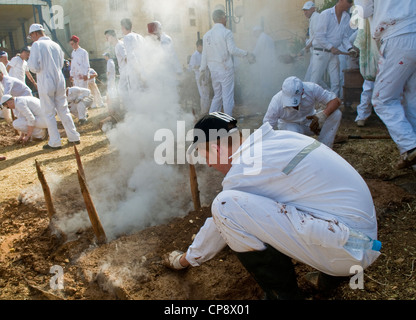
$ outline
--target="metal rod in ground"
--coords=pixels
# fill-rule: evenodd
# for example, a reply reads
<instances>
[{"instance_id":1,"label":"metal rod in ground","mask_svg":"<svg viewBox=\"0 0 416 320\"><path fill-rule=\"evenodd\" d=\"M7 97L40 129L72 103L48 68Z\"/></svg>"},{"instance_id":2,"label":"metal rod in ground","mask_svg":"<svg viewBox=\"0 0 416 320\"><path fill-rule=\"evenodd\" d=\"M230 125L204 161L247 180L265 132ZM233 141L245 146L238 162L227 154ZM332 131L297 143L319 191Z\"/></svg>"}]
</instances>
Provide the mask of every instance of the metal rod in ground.
<instances>
[{"instance_id":1,"label":"metal rod in ground","mask_svg":"<svg viewBox=\"0 0 416 320\"><path fill-rule=\"evenodd\" d=\"M95 207L89 191L86 184L85 180L82 176L79 170L77 172L81 190L84 200L89 217L91 222L94 233L99 243L103 243L107 242L106 235L99 218Z\"/></svg>"},{"instance_id":2,"label":"metal rod in ground","mask_svg":"<svg viewBox=\"0 0 416 320\"><path fill-rule=\"evenodd\" d=\"M197 177L196 173L196 169L194 165L190 165L190 182L192 195L194 206L195 211L197 211L201 209L200 197L200 193L199 191Z\"/></svg>"},{"instance_id":3,"label":"metal rod in ground","mask_svg":"<svg viewBox=\"0 0 416 320\"><path fill-rule=\"evenodd\" d=\"M44 195L48 213L49 218L52 219L52 218L55 214L55 209L53 204L51 192L42 170L37 160L35 160L35 161L38 177L41 183Z\"/></svg>"},{"instance_id":4,"label":"metal rod in ground","mask_svg":"<svg viewBox=\"0 0 416 320\"><path fill-rule=\"evenodd\" d=\"M74 145L74 149L77 163L78 169L84 180L86 181L85 173L84 170L80 155L77 149L76 145Z\"/></svg>"}]
</instances>

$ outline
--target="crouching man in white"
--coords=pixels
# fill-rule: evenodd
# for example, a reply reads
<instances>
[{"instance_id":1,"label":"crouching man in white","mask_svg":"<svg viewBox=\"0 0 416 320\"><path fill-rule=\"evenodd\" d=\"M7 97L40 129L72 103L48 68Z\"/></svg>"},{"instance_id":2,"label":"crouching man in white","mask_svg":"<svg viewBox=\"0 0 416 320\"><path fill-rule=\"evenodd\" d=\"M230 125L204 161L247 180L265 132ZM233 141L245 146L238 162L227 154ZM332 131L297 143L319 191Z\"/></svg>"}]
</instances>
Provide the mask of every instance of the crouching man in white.
<instances>
[{"instance_id":1,"label":"crouching man in white","mask_svg":"<svg viewBox=\"0 0 416 320\"><path fill-rule=\"evenodd\" d=\"M194 160L195 148L201 158L206 159L208 165L225 174L222 191L213 202L212 209L213 217L208 219L186 252L174 251L165 260L166 265L176 270L192 266L197 267L212 258L227 245L234 251L247 270L251 273L270 299L297 299L300 295L291 258L320 270L320 279L335 279L350 275L351 267L357 265L367 268L378 258L380 252L369 249L351 250L346 245L352 230L359 231L373 239L377 239L377 221L372 196L365 182L353 167L329 148L309 137L289 131L276 131L267 123L245 141L236 126L237 120L218 113L206 116L195 125L194 143L188 151L190 160ZM260 172L247 162L249 158L263 166Z\"/></svg>"},{"instance_id":2,"label":"crouching man in white","mask_svg":"<svg viewBox=\"0 0 416 320\"><path fill-rule=\"evenodd\" d=\"M277 125L279 130L286 130L295 132L310 136L316 134L319 141L331 148L332 147L342 119L342 112L338 109L341 104L341 102L334 93L325 90L317 84L306 82L304 83L299 79L295 77L289 77L283 84L282 89L272 100L263 121L265 123L269 123L273 128ZM317 104L326 105L325 109L317 113L315 108Z\"/></svg>"},{"instance_id":3,"label":"crouching man in white","mask_svg":"<svg viewBox=\"0 0 416 320\"><path fill-rule=\"evenodd\" d=\"M87 111L92 105L94 101L94 97L92 95L90 90L85 88L77 87L71 87L67 89L67 98L70 111L75 117L79 119L79 124L82 125L87 122Z\"/></svg>"},{"instance_id":4,"label":"crouching man in white","mask_svg":"<svg viewBox=\"0 0 416 320\"><path fill-rule=\"evenodd\" d=\"M13 127L17 130L21 132L20 142L25 143L32 139L33 140L44 140L46 136L47 123L43 112L41 108L40 100L35 97L20 97L14 98L10 95L4 95L1 100L1 105L14 111L14 113L17 118L13 123Z\"/></svg>"}]
</instances>

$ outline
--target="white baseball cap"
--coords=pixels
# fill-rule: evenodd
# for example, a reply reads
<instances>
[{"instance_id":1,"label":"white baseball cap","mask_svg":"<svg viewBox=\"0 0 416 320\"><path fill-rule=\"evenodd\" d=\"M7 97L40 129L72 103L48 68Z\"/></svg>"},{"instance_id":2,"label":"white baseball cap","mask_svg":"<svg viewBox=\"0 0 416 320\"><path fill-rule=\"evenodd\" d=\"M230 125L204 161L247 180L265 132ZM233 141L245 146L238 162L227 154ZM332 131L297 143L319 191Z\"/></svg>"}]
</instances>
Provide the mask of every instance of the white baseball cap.
<instances>
[{"instance_id":1,"label":"white baseball cap","mask_svg":"<svg viewBox=\"0 0 416 320\"><path fill-rule=\"evenodd\" d=\"M12 99L13 97L11 95L7 94L5 95L3 95L1 99L0 104L3 106L5 102L6 102Z\"/></svg>"},{"instance_id":2,"label":"white baseball cap","mask_svg":"<svg viewBox=\"0 0 416 320\"><path fill-rule=\"evenodd\" d=\"M302 10L308 10L315 7L315 3L313 1L309 1L305 3Z\"/></svg>"},{"instance_id":3,"label":"white baseball cap","mask_svg":"<svg viewBox=\"0 0 416 320\"><path fill-rule=\"evenodd\" d=\"M284 82L282 87L283 101L282 101L284 106L287 107L294 107L299 106L301 102L304 89L303 83L299 78L295 77L288 77Z\"/></svg>"},{"instance_id":4,"label":"white baseball cap","mask_svg":"<svg viewBox=\"0 0 416 320\"><path fill-rule=\"evenodd\" d=\"M30 27L29 31L29 35L34 32L39 31L45 31L44 27L40 24L32 24Z\"/></svg>"}]
</instances>

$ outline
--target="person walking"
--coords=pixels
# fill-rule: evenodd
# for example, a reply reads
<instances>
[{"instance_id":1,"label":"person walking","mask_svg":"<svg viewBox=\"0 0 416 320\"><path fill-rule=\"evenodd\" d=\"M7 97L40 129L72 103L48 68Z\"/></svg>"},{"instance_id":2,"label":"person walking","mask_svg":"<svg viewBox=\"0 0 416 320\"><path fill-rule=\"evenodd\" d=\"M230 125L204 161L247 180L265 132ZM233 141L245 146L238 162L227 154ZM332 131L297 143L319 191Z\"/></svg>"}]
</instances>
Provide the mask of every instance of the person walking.
<instances>
[{"instance_id":1,"label":"person walking","mask_svg":"<svg viewBox=\"0 0 416 320\"><path fill-rule=\"evenodd\" d=\"M45 31L42 25L38 24L32 24L29 30L29 36L33 42L31 53L28 63L29 68L32 72L37 74L39 98L44 111L47 123L49 136L49 142L43 148L46 150L54 150L62 148L61 137L57 126L56 115L58 115L64 127L69 143L80 144L80 135L76 129L71 115L68 106L66 95L65 79L62 70L64 63L64 54L60 46L45 35Z\"/></svg>"}]
</instances>

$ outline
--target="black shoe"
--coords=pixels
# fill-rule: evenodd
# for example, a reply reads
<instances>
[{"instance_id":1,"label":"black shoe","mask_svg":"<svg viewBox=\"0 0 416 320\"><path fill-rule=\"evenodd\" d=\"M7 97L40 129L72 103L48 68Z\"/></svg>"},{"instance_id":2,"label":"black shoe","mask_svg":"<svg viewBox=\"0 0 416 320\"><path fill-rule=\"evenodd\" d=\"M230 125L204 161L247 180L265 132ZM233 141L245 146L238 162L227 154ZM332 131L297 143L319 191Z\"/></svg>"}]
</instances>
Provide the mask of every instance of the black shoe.
<instances>
[{"instance_id":1,"label":"black shoe","mask_svg":"<svg viewBox=\"0 0 416 320\"><path fill-rule=\"evenodd\" d=\"M239 260L247 270L253 277L264 291L267 300L299 300L303 299L298 288L296 276L293 264L290 258L268 245L266 249L267 250L242 253L236 253Z\"/></svg>"},{"instance_id":2,"label":"black shoe","mask_svg":"<svg viewBox=\"0 0 416 320\"><path fill-rule=\"evenodd\" d=\"M79 125L83 125L87 123L87 120L86 119L83 119L79 120L78 124L79 122Z\"/></svg>"},{"instance_id":3,"label":"black shoe","mask_svg":"<svg viewBox=\"0 0 416 320\"><path fill-rule=\"evenodd\" d=\"M57 147L52 147L48 144L47 144L43 146L43 150L61 150L62 148L61 146Z\"/></svg>"},{"instance_id":4,"label":"black shoe","mask_svg":"<svg viewBox=\"0 0 416 320\"><path fill-rule=\"evenodd\" d=\"M80 145L81 143L81 141L76 141L74 142L68 141L68 144Z\"/></svg>"}]
</instances>

